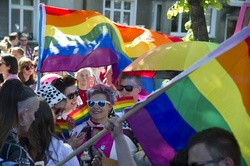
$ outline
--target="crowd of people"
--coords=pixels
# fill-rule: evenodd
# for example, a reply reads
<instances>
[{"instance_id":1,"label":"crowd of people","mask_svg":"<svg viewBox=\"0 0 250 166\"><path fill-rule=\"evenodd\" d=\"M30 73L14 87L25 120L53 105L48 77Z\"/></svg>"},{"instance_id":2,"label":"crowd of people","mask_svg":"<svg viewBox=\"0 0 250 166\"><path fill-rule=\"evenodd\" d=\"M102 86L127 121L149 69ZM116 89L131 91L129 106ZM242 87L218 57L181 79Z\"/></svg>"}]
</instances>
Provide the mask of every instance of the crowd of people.
<instances>
[{"instance_id":1,"label":"crowd of people","mask_svg":"<svg viewBox=\"0 0 250 166\"><path fill-rule=\"evenodd\" d=\"M114 109L114 105L118 98L132 97L135 102L140 101L139 95L142 90L140 77L135 76L131 76L121 73L115 84L112 78L112 69L110 66L103 68L83 68L75 73L60 72L54 73L45 73L41 80L41 88L37 90L37 75L36 71L37 61L37 47L32 49L27 45L28 37L26 34L11 33L9 36L4 38L0 45L1 52L0 61L0 71L2 78L0 90L0 165L5 162L15 165L39 165L54 165L62 160L80 146L86 142L105 128L108 132L101 138L92 145L65 163L65 165L101 165L106 162L121 166L146 165L152 165L136 138L132 130L126 122L121 122ZM186 165L199 166L208 164L229 165L241 165L241 154L239 146L233 134L223 129L217 128L211 128L199 132L192 136L186 148L176 153L170 164L176 166ZM67 116L82 105L87 105L90 117L86 122L76 125L73 119ZM64 132L56 133L57 120L63 120L67 122L67 136Z\"/></svg>"}]
</instances>

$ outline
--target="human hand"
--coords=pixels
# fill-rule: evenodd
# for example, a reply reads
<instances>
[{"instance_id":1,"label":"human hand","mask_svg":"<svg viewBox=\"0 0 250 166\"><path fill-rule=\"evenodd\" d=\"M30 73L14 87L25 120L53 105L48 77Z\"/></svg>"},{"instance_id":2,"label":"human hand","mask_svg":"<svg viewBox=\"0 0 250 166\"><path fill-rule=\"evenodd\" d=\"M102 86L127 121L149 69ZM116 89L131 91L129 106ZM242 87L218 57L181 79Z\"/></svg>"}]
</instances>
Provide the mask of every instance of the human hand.
<instances>
[{"instance_id":1,"label":"human hand","mask_svg":"<svg viewBox=\"0 0 250 166\"><path fill-rule=\"evenodd\" d=\"M73 118L71 117L69 118L67 118L67 123L69 131L73 130L75 127L75 122Z\"/></svg>"},{"instance_id":2,"label":"human hand","mask_svg":"<svg viewBox=\"0 0 250 166\"><path fill-rule=\"evenodd\" d=\"M91 163L92 166L101 166L102 162L102 158L105 157L106 157L104 153L99 149L97 150L99 151L97 151L95 156L92 162Z\"/></svg>"},{"instance_id":3,"label":"human hand","mask_svg":"<svg viewBox=\"0 0 250 166\"><path fill-rule=\"evenodd\" d=\"M68 144L71 145L72 148L75 149L73 148L78 148L82 143L84 138L86 135L86 133L81 133L77 135L77 133L75 133L75 134L71 136L68 140Z\"/></svg>"},{"instance_id":4,"label":"human hand","mask_svg":"<svg viewBox=\"0 0 250 166\"><path fill-rule=\"evenodd\" d=\"M114 117L113 117L109 119L108 120L105 124L105 127L107 130L112 132L112 137L115 138L119 136L123 135L122 124L122 123L117 120L120 118Z\"/></svg>"}]
</instances>

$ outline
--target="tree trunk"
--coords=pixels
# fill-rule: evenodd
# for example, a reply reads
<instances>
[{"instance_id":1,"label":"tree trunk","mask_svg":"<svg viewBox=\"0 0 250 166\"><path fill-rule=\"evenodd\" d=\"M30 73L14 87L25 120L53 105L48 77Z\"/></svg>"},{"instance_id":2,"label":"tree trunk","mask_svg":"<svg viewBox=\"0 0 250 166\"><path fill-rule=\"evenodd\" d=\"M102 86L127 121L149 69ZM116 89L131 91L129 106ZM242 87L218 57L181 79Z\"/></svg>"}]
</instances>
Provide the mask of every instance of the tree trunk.
<instances>
[{"instance_id":1,"label":"tree trunk","mask_svg":"<svg viewBox=\"0 0 250 166\"><path fill-rule=\"evenodd\" d=\"M205 17L204 13L204 9L201 5L201 0L188 0L188 2L190 6L190 10L189 10L191 18L191 26L194 36L194 40L199 41L209 41L207 29Z\"/></svg>"}]
</instances>

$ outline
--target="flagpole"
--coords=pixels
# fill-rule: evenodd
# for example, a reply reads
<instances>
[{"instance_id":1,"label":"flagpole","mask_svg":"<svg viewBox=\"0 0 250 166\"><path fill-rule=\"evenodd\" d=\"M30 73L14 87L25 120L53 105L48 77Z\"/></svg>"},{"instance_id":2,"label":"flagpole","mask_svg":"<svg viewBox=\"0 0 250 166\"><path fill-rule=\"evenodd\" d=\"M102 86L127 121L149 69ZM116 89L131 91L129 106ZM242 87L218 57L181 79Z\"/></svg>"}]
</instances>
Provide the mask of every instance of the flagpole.
<instances>
[{"instance_id":1,"label":"flagpole","mask_svg":"<svg viewBox=\"0 0 250 166\"><path fill-rule=\"evenodd\" d=\"M126 113L125 112L124 116L117 120L120 122L123 122L132 115L136 112L142 108L157 97L171 87L178 81L179 81L186 76L184 76L178 80L174 82L173 81L169 81L165 86L159 89L154 92L149 96L145 99L139 102L132 106L130 110ZM104 128L103 130L98 133L82 145L75 150L75 151L70 154L65 158L57 164L55 165L57 166L61 166L67 162L69 160L81 152L85 149L92 145L109 131Z\"/></svg>"},{"instance_id":2,"label":"flagpole","mask_svg":"<svg viewBox=\"0 0 250 166\"><path fill-rule=\"evenodd\" d=\"M125 121L128 118L146 105L160 95L170 88L178 82L197 69L207 63L224 53L235 46L243 40L248 36L250 31L249 32L250 26L249 28L245 28L239 33L233 36L229 39L221 44L218 48L210 53L209 54L198 61L190 67L175 77L160 88L158 89L145 99L139 102L132 106L130 110L122 117L117 121L121 122ZM105 128L85 143L79 147L73 152L57 164L56 166L60 166L62 165L79 153L88 147L92 145L99 139L107 133L108 132Z\"/></svg>"}]
</instances>

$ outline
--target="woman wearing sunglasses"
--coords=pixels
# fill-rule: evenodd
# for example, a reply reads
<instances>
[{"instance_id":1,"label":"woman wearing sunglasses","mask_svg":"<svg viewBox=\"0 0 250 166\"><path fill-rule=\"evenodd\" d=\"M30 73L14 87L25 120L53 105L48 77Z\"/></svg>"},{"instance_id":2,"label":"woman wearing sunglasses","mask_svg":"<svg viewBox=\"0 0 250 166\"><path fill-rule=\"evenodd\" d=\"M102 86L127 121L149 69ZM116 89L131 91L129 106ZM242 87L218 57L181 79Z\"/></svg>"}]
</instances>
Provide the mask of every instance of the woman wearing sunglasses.
<instances>
[{"instance_id":1,"label":"woman wearing sunglasses","mask_svg":"<svg viewBox=\"0 0 250 166\"><path fill-rule=\"evenodd\" d=\"M46 101L52 109L52 112L53 110L55 116L55 120L56 120L61 117L65 109L67 103L66 96L53 86L47 83L45 83L41 88L41 89L37 91L37 95ZM79 136L79 138L75 138L77 137L74 135L69 138L61 132L58 136L61 138L66 142L72 146L72 148L74 148L78 147L81 143L81 139L83 139L83 136ZM64 131L68 133L66 134L70 136L69 131Z\"/></svg>"},{"instance_id":2,"label":"woman wearing sunglasses","mask_svg":"<svg viewBox=\"0 0 250 166\"><path fill-rule=\"evenodd\" d=\"M103 129L104 125L108 120L109 117L113 115L113 107L115 100L115 95L114 90L110 87L106 85L101 84L97 84L87 91L88 100L87 101L88 106L90 115L91 116L89 120L83 124L81 125L83 126L87 126L82 130L85 130L87 134L84 140L84 142L88 140ZM93 159L96 154L97 150L101 150L105 155L107 157L112 159L117 160L117 154L115 148L115 142L111 135L111 132L109 132L99 140L92 146L87 150L88 154ZM126 141L129 147L129 148L131 155L135 155L134 154L137 150L137 148L133 142L131 141L129 137L125 136ZM85 152L83 156L87 154ZM79 157L81 156L80 154Z\"/></svg>"},{"instance_id":3,"label":"woman wearing sunglasses","mask_svg":"<svg viewBox=\"0 0 250 166\"><path fill-rule=\"evenodd\" d=\"M18 66L17 59L13 56L9 54L5 54L0 56L0 73L4 75L3 76L4 82L2 84L6 81L10 79L19 79L17 75L18 71Z\"/></svg>"},{"instance_id":4,"label":"woman wearing sunglasses","mask_svg":"<svg viewBox=\"0 0 250 166\"><path fill-rule=\"evenodd\" d=\"M18 61L19 70L18 75L18 76L23 84L28 86L32 88L34 91L36 88L36 82L34 74L34 67L33 62L28 58L24 57L22 58Z\"/></svg>"},{"instance_id":5,"label":"woman wearing sunglasses","mask_svg":"<svg viewBox=\"0 0 250 166\"><path fill-rule=\"evenodd\" d=\"M76 82L75 78L70 75L65 75L65 76L55 79L52 83L52 85L56 88L67 97L67 103L64 111L62 115L62 117L65 121L67 119L67 115L77 108L81 103L81 99L80 99L78 90L75 84L76 84Z\"/></svg>"}]
</instances>

